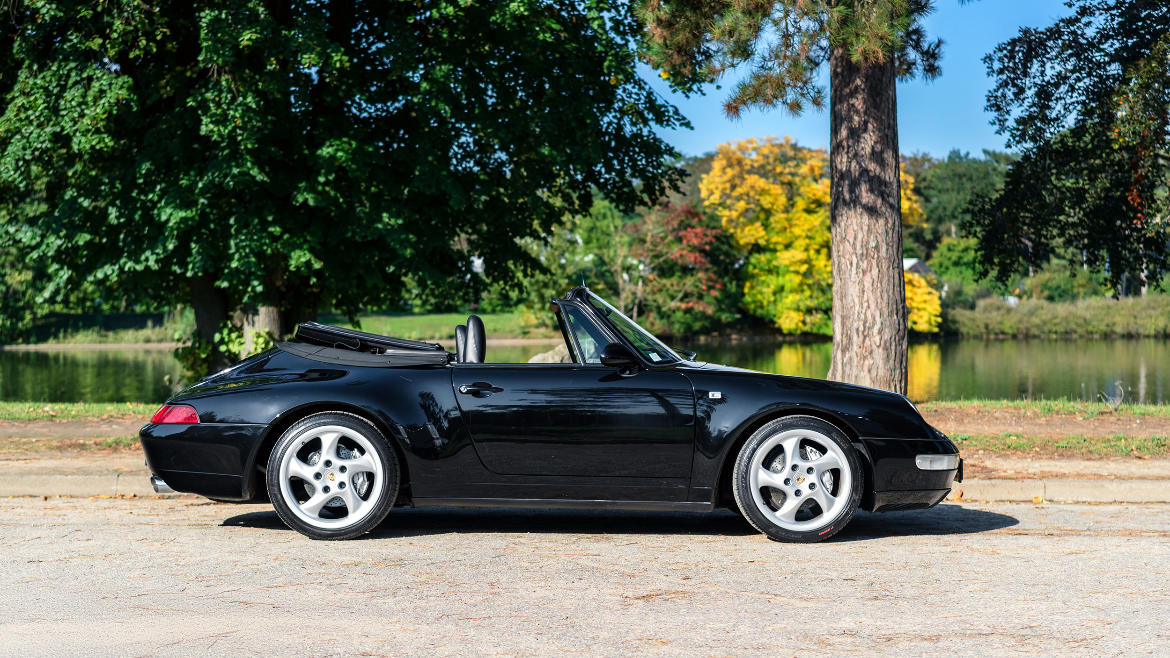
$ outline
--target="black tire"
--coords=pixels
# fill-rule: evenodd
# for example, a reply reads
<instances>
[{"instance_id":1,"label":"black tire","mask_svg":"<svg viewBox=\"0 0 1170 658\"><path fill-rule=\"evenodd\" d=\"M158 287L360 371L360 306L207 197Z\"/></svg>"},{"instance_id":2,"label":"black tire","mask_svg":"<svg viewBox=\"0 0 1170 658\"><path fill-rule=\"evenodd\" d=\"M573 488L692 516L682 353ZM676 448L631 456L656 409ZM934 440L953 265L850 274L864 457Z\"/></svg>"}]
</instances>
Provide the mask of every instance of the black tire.
<instances>
[{"instance_id":1,"label":"black tire","mask_svg":"<svg viewBox=\"0 0 1170 658\"><path fill-rule=\"evenodd\" d=\"M275 444L269 459L266 479L268 495L278 515L289 527L314 540L346 540L362 535L381 523L393 507L400 485L400 468L396 453L382 433L364 418L343 412L326 412L309 416L292 425ZM372 464L372 469L381 469L380 477L375 474L376 470L361 471L362 476L372 480L367 486L364 500L360 499L361 491L356 468L349 472L345 465ZM282 466L287 460L291 468L306 468L315 471L312 475L325 475L314 482L294 476L282 475ZM360 509L360 518L352 523L344 523L350 515L350 505L331 506L342 496L327 497L329 493L344 494ZM305 506L314 500L314 492L327 500L314 514L307 513L296 497L305 497ZM326 452L324 437L339 434L332 456ZM307 462L302 459L301 452L312 450L317 449L317 461ZM353 456L361 462L348 461L340 455ZM344 517L335 511L339 506L346 510ZM349 483L349 492L343 491ZM329 486L339 487L335 492ZM373 461L365 460L367 454Z\"/></svg>"},{"instance_id":2,"label":"black tire","mask_svg":"<svg viewBox=\"0 0 1170 658\"><path fill-rule=\"evenodd\" d=\"M814 543L832 537L851 520L860 502L865 485L860 458L849 439L837 428L828 422L809 416L789 416L768 422L756 431L743 445L736 460L732 481L734 496L742 515L756 528L775 541L794 543ZM752 474L757 473L756 480L774 483L777 487L759 486L757 495L753 493ZM793 447L795 457L788 454Z\"/></svg>"}]
</instances>

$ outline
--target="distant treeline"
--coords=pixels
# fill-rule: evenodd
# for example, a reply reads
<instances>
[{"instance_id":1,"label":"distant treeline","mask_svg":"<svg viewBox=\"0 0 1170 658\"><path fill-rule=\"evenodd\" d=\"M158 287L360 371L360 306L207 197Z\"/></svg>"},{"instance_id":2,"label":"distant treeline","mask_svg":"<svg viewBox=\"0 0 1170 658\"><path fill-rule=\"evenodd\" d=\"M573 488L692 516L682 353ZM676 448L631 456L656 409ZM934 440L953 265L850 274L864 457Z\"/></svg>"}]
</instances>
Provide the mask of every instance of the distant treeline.
<instances>
[{"instance_id":1,"label":"distant treeline","mask_svg":"<svg viewBox=\"0 0 1170 658\"><path fill-rule=\"evenodd\" d=\"M1033 299L1022 300L1014 307L996 297L979 301L974 309L954 308L944 312L943 323L944 331L970 337L1075 337L1170 338L1170 295L1149 295L1118 300L1101 298L1057 303Z\"/></svg>"}]
</instances>

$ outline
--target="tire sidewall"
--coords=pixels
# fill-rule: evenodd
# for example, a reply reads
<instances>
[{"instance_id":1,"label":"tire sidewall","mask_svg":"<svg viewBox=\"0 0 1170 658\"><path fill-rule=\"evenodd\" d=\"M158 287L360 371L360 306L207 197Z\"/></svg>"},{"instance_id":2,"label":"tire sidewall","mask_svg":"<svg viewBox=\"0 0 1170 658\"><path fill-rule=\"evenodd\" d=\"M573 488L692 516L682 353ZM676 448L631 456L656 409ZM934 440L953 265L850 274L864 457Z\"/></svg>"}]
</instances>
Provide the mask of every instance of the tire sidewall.
<instances>
[{"instance_id":1,"label":"tire sidewall","mask_svg":"<svg viewBox=\"0 0 1170 658\"><path fill-rule=\"evenodd\" d=\"M796 543L811 543L825 540L840 531L852 518L860 503L865 484L861 459L851 442L837 427L821 419L809 416L787 416L767 423L754 432L741 448L734 467L732 485L735 500L745 519L771 539L777 541ZM757 508L750 489L750 464L757 449L774 434L795 429L812 430L836 443L845 456L853 484L848 503L837 516L815 529L806 531L794 531L776 525Z\"/></svg>"},{"instance_id":2,"label":"tire sidewall","mask_svg":"<svg viewBox=\"0 0 1170 658\"><path fill-rule=\"evenodd\" d=\"M266 486L269 497L278 515L289 527L312 539L321 540L341 540L354 538L371 530L384 520L391 510L396 499L400 483L400 469L397 455L384 436L376 427L362 417L342 412L326 412L312 415L296 422L284 432L272 450L267 467ZM374 510L353 525L331 529L318 528L303 521L290 508L283 495L280 480L281 464L288 450L292 449L299 436L312 429L328 425L341 426L364 436L369 440L383 466L380 497Z\"/></svg>"}]
</instances>

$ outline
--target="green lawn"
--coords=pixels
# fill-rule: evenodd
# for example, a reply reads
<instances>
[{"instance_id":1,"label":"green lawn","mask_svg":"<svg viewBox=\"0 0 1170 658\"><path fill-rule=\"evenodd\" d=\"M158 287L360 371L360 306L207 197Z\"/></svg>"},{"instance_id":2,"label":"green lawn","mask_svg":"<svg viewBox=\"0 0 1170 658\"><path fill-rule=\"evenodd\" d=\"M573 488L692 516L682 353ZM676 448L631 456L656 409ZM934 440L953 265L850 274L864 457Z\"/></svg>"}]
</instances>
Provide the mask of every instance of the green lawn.
<instances>
[{"instance_id":1,"label":"green lawn","mask_svg":"<svg viewBox=\"0 0 1170 658\"><path fill-rule=\"evenodd\" d=\"M467 322L467 314L449 313L445 314L404 315L367 315L359 317L360 330L377 334L409 339L437 341L442 340L454 340L456 326ZM484 323L486 332L489 337L503 338L508 337L529 337L533 338L556 337L559 333L525 322L519 313L497 313L493 314L477 314ZM322 315L319 322L345 327L352 327L344 316L332 316Z\"/></svg>"},{"instance_id":2,"label":"green lawn","mask_svg":"<svg viewBox=\"0 0 1170 658\"><path fill-rule=\"evenodd\" d=\"M1088 417L1115 413L1121 417L1136 416L1170 417L1170 405L1151 405L1123 404L1115 412L1110 404L1075 402L1063 398L1056 400L999 400L979 399L959 401L937 401L918 403L917 407L924 412L968 411L991 410L1009 410L1034 415L1065 414L1077 414Z\"/></svg>"},{"instance_id":3,"label":"green lawn","mask_svg":"<svg viewBox=\"0 0 1170 658\"><path fill-rule=\"evenodd\" d=\"M18 421L33 420L49 420L118 418L123 419L148 418L162 405L151 403L42 403L20 402L0 402L0 420Z\"/></svg>"},{"instance_id":4,"label":"green lawn","mask_svg":"<svg viewBox=\"0 0 1170 658\"><path fill-rule=\"evenodd\" d=\"M1056 456L1064 458L1159 457L1170 454L1170 436L1138 437L1115 436L1107 437L1093 437L1073 436L1057 438L1029 437L1014 432L993 436L973 436L957 434L950 437L957 445L961 453L968 455L980 452L1009 453L1025 453L1038 456Z\"/></svg>"},{"instance_id":5,"label":"green lawn","mask_svg":"<svg viewBox=\"0 0 1170 658\"><path fill-rule=\"evenodd\" d=\"M48 339L44 344L132 344L155 343L173 343L175 331L172 327L156 327L150 328L105 330L98 328L88 328L71 331Z\"/></svg>"}]
</instances>

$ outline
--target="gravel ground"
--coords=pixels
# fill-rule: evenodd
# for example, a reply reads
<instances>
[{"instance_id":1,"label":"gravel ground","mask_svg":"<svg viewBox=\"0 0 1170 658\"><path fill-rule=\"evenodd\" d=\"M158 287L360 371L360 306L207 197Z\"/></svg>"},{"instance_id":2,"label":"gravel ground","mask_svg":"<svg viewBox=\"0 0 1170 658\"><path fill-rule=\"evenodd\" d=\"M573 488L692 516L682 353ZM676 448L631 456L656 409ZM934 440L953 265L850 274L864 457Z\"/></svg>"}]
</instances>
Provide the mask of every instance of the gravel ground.
<instances>
[{"instance_id":1,"label":"gravel ground","mask_svg":"<svg viewBox=\"0 0 1170 658\"><path fill-rule=\"evenodd\" d=\"M943 505L929 511L871 515L862 513L832 541L812 546L768 542L730 511L706 515L626 512L422 509L395 510L380 529L360 540L338 543L309 541L284 527L268 506L218 504L195 498L121 500L1 499L0 656L186 656L313 655L437 656L664 655L700 656L891 655L1168 655L1170 645L1170 505Z\"/></svg>"}]
</instances>

